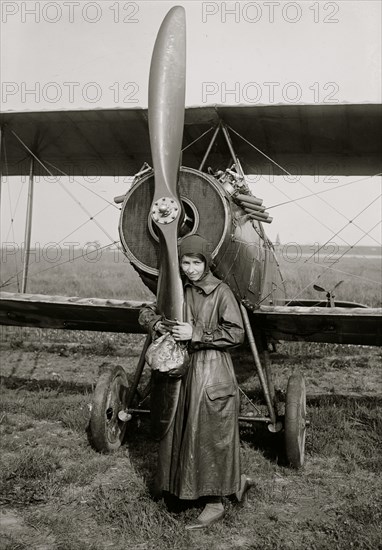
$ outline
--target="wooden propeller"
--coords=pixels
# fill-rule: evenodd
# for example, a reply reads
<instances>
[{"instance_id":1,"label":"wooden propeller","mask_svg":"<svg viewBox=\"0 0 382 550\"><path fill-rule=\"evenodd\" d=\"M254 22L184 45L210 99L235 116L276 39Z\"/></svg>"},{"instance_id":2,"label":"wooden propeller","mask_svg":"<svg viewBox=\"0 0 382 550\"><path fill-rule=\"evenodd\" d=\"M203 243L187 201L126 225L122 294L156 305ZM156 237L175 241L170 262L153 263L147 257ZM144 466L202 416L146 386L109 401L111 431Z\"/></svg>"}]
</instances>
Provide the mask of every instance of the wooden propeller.
<instances>
[{"instance_id":1,"label":"wooden propeller","mask_svg":"<svg viewBox=\"0 0 382 550\"><path fill-rule=\"evenodd\" d=\"M182 206L178 190L178 181L184 121L185 103L186 40L185 25L185 10L177 5L169 11L162 23L155 44L151 62L149 82L148 116L151 150L153 162L155 185L154 195L150 214L159 239L160 249L160 260L157 299L158 310L169 319L183 320L183 285L180 277L177 244L178 230L182 215Z\"/></svg>"}]
</instances>

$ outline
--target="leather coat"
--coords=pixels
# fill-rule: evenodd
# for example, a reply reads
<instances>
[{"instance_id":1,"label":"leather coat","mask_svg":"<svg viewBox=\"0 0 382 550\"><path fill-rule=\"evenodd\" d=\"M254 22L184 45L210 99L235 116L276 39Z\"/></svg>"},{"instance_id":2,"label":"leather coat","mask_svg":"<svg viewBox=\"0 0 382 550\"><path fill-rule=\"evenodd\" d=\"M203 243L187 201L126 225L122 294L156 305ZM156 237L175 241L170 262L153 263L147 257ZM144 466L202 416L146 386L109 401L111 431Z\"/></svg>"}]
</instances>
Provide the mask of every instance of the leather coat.
<instances>
[{"instance_id":1,"label":"leather coat","mask_svg":"<svg viewBox=\"0 0 382 550\"><path fill-rule=\"evenodd\" d=\"M157 489L171 493L182 499L196 499L202 496L222 496L232 494L238 490L240 485L239 432L238 422L239 406L239 392L231 358L227 350L243 342L244 332L241 315L236 299L227 285L208 272L200 281L185 284L186 321L193 326L192 338L189 344L191 359L187 373L179 382L180 388L176 411L171 426L160 442L158 459L157 482ZM160 317L153 311L146 308L140 314L140 323L151 330Z\"/></svg>"}]
</instances>

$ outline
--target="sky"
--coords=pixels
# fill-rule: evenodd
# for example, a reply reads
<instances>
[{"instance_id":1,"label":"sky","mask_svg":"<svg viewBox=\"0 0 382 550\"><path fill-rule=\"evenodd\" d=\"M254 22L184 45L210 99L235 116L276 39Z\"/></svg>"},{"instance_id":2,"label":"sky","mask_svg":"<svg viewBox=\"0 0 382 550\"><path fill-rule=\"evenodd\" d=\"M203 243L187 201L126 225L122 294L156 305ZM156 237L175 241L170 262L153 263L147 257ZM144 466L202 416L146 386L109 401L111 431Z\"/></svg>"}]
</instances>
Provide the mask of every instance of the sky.
<instances>
[{"instance_id":1,"label":"sky","mask_svg":"<svg viewBox=\"0 0 382 550\"><path fill-rule=\"evenodd\" d=\"M338 0L334 2L301 1L239 2L203 2L195 1L171 2L149 1L135 2L112 0L24 1L2 0L1 5L1 110L36 110L147 107L147 87L152 48L161 22L172 5L183 5L186 11L187 27L187 72L186 105L276 103L381 103L381 2ZM263 199L275 220L265 230L273 241L279 233L282 242L311 243L333 241L338 245L376 245L381 242L381 177L276 177L272 180L251 176L249 180L255 194ZM84 243L97 239L103 246L118 239L118 209L112 205L113 197L124 193L129 188L129 178L115 182L112 178L76 178L75 182L62 177L57 182L45 177L35 181L32 244L63 243ZM23 241L28 181L24 178L10 178L2 181L1 226L2 242L19 244ZM297 198L322 191L326 193L292 202ZM257 89L257 98L247 92Z\"/></svg>"}]
</instances>

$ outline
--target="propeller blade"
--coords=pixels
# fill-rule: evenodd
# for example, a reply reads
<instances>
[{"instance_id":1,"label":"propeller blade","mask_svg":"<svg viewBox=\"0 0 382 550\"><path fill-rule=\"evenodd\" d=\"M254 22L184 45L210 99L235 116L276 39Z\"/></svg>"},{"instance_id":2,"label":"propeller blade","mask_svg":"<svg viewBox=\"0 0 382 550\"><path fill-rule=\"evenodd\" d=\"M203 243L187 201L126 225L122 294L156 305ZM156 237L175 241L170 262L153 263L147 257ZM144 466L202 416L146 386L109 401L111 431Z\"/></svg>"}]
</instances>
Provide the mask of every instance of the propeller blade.
<instances>
[{"instance_id":1,"label":"propeller blade","mask_svg":"<svg viewBox=\"0 0 382 550\"><path fill-rule=\"evenodd\" d=\"M182 206L178 191L178 181L185 111L186 36L185 29L185 9L176 5L169 11L162 23L155 44L150 67L148 113L151 150L154 170L155 187L153 201L151 208L151 216L159 238L160 248L160 264L157 297L158 308L169 319L183 320L183 287L179 271L177 243L178 229L182 213Z\"/></svg>"},{"instance_id":2,"label":"propeller blade","mask_svg":"<svg viewBox=\"0 0 382 550\"><path fill-rule=\"evenodd\" d=\"M186 36L184 8L177 6L169 11L161 25L155 44L151 62L149 82L149 108L148 113L151 149L155 173L156 187L159 196L168 190L175 194L179 167L184 123L185 101Z\"/></svg>"}]
</instances>

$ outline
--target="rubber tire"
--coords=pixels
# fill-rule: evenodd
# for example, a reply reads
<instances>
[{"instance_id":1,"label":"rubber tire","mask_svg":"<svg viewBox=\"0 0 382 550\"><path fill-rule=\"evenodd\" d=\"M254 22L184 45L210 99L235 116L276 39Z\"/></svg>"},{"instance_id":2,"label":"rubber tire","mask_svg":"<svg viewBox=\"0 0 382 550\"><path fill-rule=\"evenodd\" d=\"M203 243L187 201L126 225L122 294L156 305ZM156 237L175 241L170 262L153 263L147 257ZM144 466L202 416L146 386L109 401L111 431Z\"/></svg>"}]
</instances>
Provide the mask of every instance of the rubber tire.
<instances>
[{"instance_id":1,"label":"rubber tire","mask_svg":"<svg viewBox=\"0 0 382 550\"><path fill-rule=\"evenodd\" d=\"M94 394L90 422L90 431L92 443L96 449L101 452L109 453L117 450L123 442L125 435L127 423L119 420L118 415L119 411L124 410L128 389L128 381L127 376L124 370L121 366L114 366L102 373L96 386Z\"/></svg>"},{"instance_id":2,"label":"rubber tire","mask_svg":"<svg viewBox=\"0 0 382 550\"><path fill-rule=\"evenodd\" d=\"M304 377L300 374L293 374L289 379L286 393L285 416L285 422L284 426L285 434L285 446L287 459L291 467L297 469L303 466L305 453L306 416L306 393Z\"/></svg>"}]
</instances>

